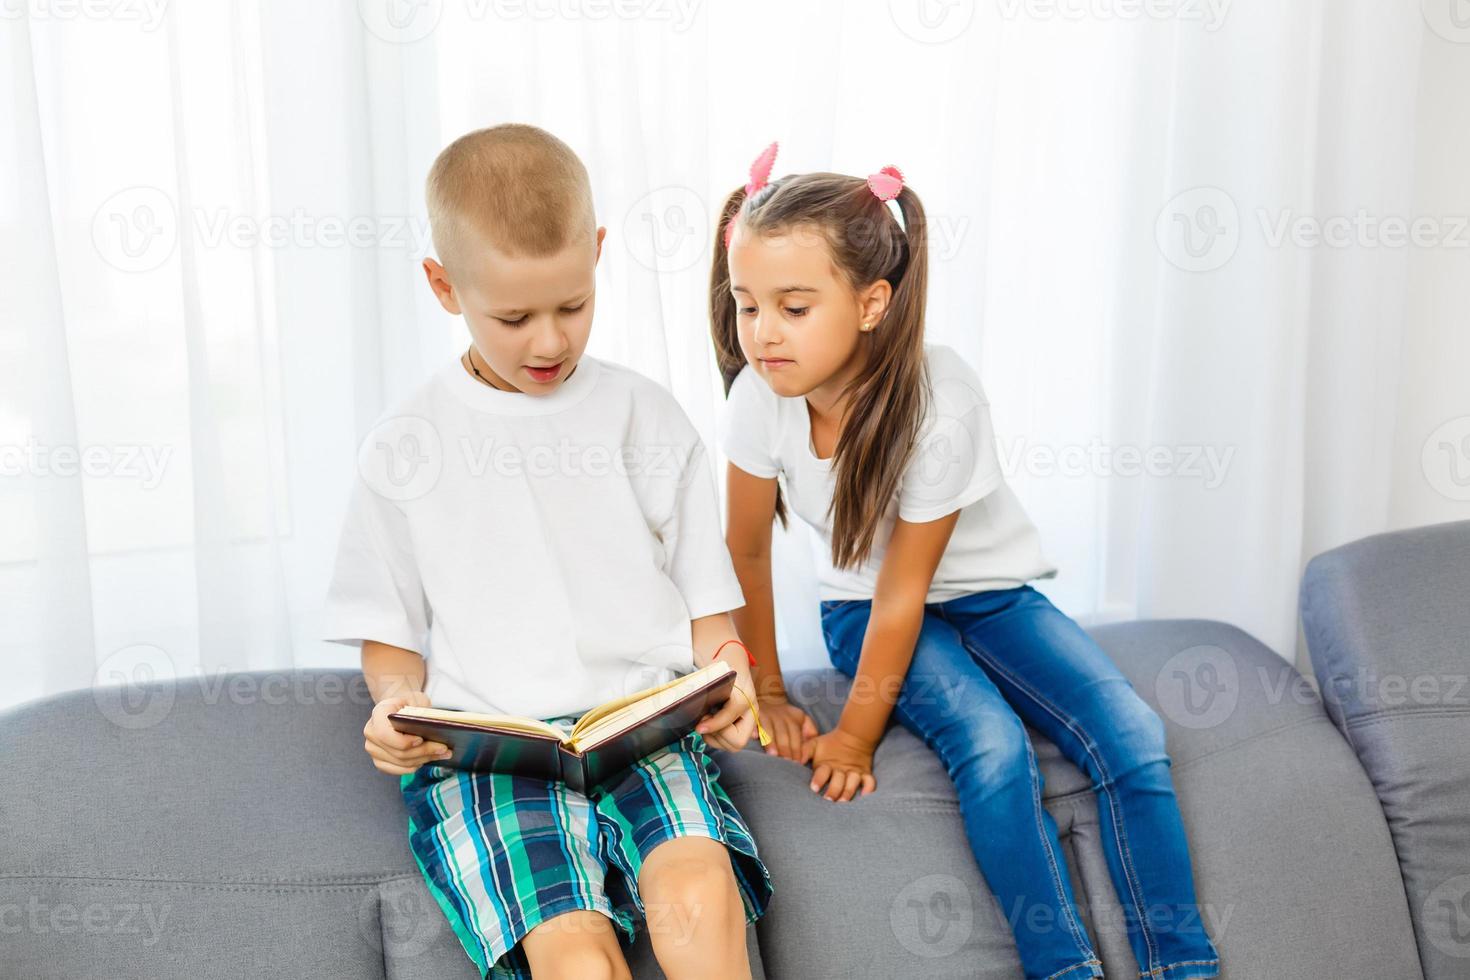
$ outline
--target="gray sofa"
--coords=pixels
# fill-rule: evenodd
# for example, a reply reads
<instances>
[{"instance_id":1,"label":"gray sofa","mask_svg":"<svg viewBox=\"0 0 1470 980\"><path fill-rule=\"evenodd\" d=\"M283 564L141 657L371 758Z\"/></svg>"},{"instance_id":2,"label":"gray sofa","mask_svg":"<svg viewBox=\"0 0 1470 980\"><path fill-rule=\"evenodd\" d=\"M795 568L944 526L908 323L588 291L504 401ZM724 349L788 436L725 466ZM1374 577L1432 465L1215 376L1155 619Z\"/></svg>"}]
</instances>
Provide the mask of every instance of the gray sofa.
<instances>
[{"instance_id":1,"label":"gray sofa","mask_svg":"<svg viewBox=\"0 0 1470 980\"><path fill-rule=\"evenodd\" d=\"M7 978L471 978L474 972L420 878L409 850L396 781L373 771L360 747L369 698L357 672L303 671L69 693L0 714L0 976ZM1164 719L1205 917L1232 980L1464 978L1470 975L1470 667L1470 521L1373 537L1326 553L1309 563L1301 589L1302 618L1323 698L1273 653L1237 627L1204 620L1148 621L1097 627L1094 635ZM777 885L771 913L750 932L757 975L782 980L861 977L1012 978L1020 975L1008 925L970 858L950 784L935 757L905 730L893 728L879 749L877 794L848 805L829 804L808 792L805 769L754 751L719 756L726 784L754 828ZM1095 801L1083 776L1037 736L1049 807L1061 830L1078 897L1110 978L1138 977L1100 849ZM825 727L836 720L846 683L832 671L792 674L789 686ZM636 977L660 976L641 938L633 957Z\"/></svg>"}]
</instances>

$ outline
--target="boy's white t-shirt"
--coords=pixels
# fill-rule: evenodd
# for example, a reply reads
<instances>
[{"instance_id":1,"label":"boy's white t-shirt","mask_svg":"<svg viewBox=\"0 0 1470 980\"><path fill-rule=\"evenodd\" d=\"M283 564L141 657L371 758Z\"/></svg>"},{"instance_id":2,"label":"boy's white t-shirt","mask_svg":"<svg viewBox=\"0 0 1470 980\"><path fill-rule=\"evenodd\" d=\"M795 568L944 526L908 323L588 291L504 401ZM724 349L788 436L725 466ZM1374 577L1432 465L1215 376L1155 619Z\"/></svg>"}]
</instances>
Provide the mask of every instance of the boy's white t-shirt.
<instances>
[{"instance_id":1,"label":"boy's white t-shirt","mask_svg":"<svg viewBox=\"0 0 1470 980\"><path fill-rule=\"evenodd\" d=\"M733 464L756 477L778 479L789 508L816 531L814 546L821 599L873 599L879 570L897 518L920 524L961 511L950 541L934 575L925 601L941 602L974 592L1018 587L1033 579L1054 578L1058 570L1043 556L1037 531L1002 475L988 403L977 374L952 348L940 345L925 345L932 395L915 452L878 528L868 560L856 569L838 570L831 563L832 526L828 513L836 482L831 460L818 458L811 442L810 418L805 397L780 397L748 366L733 381L724 410L720 446Z\"/></svg>"},{"instance_id":2,"label":"boy's white t-shirt","mask_svg":"<svg viewBox=\"0 0 1470 980\"><path fill-rule=\"evenodd\" d=\"M584 355L561 386L544 397L494 389L470 376L457 358L376 424L359 451L358 468L326 603L326 639L346 643L373 640L421 653L427 663L426 692L435 706L544 718L575 713L692 670L691 620L740 607L745 602L723 539L717 494L702 441L673 396L657 383L629 369Z\"/></svg>"}]
</instances>

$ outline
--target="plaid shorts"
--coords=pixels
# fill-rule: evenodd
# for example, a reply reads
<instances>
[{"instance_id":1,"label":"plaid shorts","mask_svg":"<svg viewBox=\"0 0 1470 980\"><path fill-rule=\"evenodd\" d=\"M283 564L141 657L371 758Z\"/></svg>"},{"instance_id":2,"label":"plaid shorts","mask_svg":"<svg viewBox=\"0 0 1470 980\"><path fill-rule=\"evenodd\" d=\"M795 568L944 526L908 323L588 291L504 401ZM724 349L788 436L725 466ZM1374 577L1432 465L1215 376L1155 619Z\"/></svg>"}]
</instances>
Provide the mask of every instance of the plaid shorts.
<instances>
[{"instance_id":1,"label":"plaid shorts","mask_svg":"<svg viewBox=\"0 0 1470 980\"><path fill-rule=\"evenodd\" d=\"M679 837L707 837L726 843L748 922L763 915L772 892L770 875L758 855L752 835L718 780L719 770L701 734L695 733L640 760L622 777L586 796L560 783L502 774L471 773L431 764L399 778L407 809L410 846L428 887L482 976L530 978L531 972L520 942L538 924L572 909L601 911L614 921L622 947L630 946L645 910L635 884L644 860L657 844ZM550 719L565 726L576 718Z\"/></svg>"}]
</instances>

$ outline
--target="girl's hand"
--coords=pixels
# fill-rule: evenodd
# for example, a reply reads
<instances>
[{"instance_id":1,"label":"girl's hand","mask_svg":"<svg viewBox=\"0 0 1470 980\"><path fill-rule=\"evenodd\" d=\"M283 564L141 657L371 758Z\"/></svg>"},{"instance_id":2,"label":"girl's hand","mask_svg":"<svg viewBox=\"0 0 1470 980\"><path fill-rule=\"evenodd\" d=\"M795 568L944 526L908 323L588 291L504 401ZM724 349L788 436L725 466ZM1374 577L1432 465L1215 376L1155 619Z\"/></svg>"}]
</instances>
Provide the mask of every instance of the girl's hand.
<instances>
[{"instance_id":1,"label":"girl's hand","mask_svg":"<svg viewBox=\"0 0 1470 980\"><path fill-rule=\"evenodd\" d=\"M447 746L439 742L431 741L427 742L421 737L397 731L386 716L407 705L431 707L429 696L422 692L413 692L407 695L390 697L377 702L370 718L364 728L365 742L364 746L379 771L393 775L411 774L421 766L447 757L451 754Z\"/></svg>"},{"instance_id":2,"label":"girl's hand","mask_svg":"<svg viewBox=\"0 0 1470 980\"><path fill-rule=\"evenodd\" d=\"M735 684L728 701L723 707L701 719L696 729L712 747L737 752L744 747L755 730L755 721L751 708L752 701L747 700L754 688L744 647L732 643L723 649L717 659L727 662L736 672Z\"/></svg>"},{"instance_id":3,"label":"girl's hand","mask_svg":"<svg viewBox=\"0 0 1470 980\"><path fill-rule=\"evenodd\" d=\"M784 695L760 697L758 701L762 722L772 737L772 743L765 748L766 754L784 757L805 765L811 760L814 741L819 732L815 722L800 708L790 703Z\"/></svg>"},{"instance_id":4,"label":"girl's hand","mask_svg":"<svg viewBox=\"0 0 1470 980\"><path fill-rule=\"evenodd\" d=\"M830 800L838 802L850 802L858 790L862 790L861 796L873 792L876 784L872 769L874 746L845 732L839 728L815 737L811 762L814 772L810 788Z\"/></svg>"}]
</instances>

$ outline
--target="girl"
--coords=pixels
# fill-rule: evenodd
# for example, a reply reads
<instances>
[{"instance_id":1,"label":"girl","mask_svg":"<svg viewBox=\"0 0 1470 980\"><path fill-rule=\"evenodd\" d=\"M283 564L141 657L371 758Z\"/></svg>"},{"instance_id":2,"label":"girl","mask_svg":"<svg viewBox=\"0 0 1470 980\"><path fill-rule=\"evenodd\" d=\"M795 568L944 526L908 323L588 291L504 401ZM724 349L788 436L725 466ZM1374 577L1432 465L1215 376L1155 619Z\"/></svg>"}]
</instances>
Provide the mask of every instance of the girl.
<instances>
[{"instance_id":1,"label":"girl","mask_svg":"<svg viewBox=\"0 0 1470 980\"><path fill-rule=\"evenodd\" d=\"M985 397L976 373L951 349L923 344L927 267L924 210L895 167L866 179L815 172L769 180L774 144L752 166L751 181L724 202L711 280L711 326L727 388L722 445L729 459L727 540L746 601L735 622L754 655L759 705L782 755L813 765L811 789L836 802L875 790L872 756L891 714L937 752L955 784L968 837L985 878L1012 922L1027 978L1101 977L1101 963L1080 922L1053 820L1041 803L1042 780L1022 722L1035 726L1091 777L1098 798L1109 870L1124 908L1130 942L1145 977L1174 979L1218 976L1218 953L1199 923L1185 836L1173 791L1162 723L1089 635L1026 582L1056 574L1040 553L1038 535L1001 474ZM820 562L821 625L833 665L854 681L837 727L823 734L785 696L775 644L770 567L771 525L789 506L817 531L827 551Z\"/></svg>"}]
</instances>

